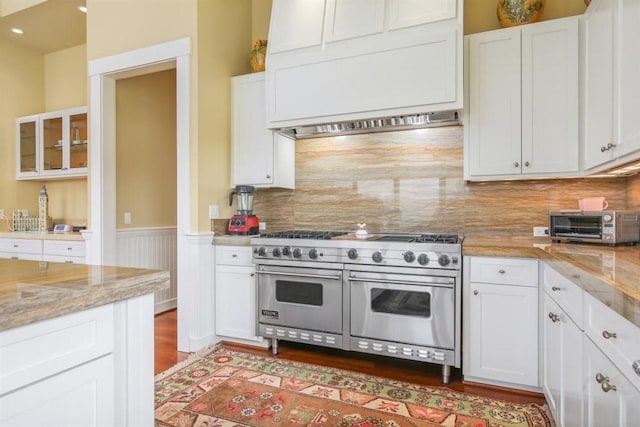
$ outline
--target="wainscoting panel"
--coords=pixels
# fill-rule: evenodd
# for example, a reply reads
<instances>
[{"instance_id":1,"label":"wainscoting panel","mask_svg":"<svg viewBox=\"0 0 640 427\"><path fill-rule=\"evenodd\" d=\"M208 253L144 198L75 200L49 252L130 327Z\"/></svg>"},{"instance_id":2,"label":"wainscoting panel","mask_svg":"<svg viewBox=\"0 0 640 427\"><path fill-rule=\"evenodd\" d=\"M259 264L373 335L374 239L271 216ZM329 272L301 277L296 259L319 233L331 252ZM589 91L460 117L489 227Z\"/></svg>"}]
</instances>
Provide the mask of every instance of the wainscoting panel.
<instances>
[{"instance_id":1,"label":"wainscoting panel","mask_svg":"<svg viewBox=\"0 0 640 427\"><path fill-rule=\"evenodd\" d=\"M117 265L125 267L134 267L166 270L170 271L170 286L167 290L155 292L155 313L169 310L177 307L177 252L176 227L163 227L159 228L118 229L116 233L117 255Z\"/></svg>"}]
</instances>

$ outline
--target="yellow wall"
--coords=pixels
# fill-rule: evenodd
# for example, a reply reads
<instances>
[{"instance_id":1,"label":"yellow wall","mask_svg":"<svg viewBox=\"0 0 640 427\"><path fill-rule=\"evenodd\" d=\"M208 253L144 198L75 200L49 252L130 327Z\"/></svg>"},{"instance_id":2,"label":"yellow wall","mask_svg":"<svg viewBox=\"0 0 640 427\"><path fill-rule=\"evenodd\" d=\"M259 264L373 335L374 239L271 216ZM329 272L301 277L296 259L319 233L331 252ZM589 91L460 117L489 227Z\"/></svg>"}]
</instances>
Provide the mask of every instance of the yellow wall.
<instances>
[{"instance_id":1,"label":"yellow wall","mask_svg":"<svg viewBox=\"0 0 640 427\"><path fill-rule=\"evenodd\" d=\"M0 106L0 206L9 217L14 210L24 208L29 209L31 213L37 213L37 201L40 183L25 181L16 181L15 122L16 117L41 113L44 107L44 59L42 54L19 46L0 38L0 95L2 99ZM5 221L0 221L0 231L7 227Z\"/></svg>"},{"instance_id":2,"label":"yellow wall","mask_svg":"<svg viewBox=\"0 0 640 427\"><path fill-rule=\"evenodd\" d=\"M464 4L464 34L470 34L501 28L496 12L497 0L466 0ZM583 0L547 0L545 4L545 8L542 16L542 20L556 19L557 18L576 15L584 13L586 6Z\"/></svg>"},{"instance_id":3,"label":"yellow wall","mask_svg":"<svg viewBox=\"0 0 640 427\"><path fill-rule=\"evenodd\" d=\"M176 73L174 69L126 79L118 80L116 84L116 112L118 125L116 132L116 207L118 228L130 228L172 226L176 226ZM125 211L132 212L132 223L128 225L123 224Z\"/></svg>"},{"instance_id":4,"label":"yellow wall","mask_svg":"<svg viewBox=\"0 0 640 427\"><path fill-rule=\"evenodd\" d=\"M269 22L271 13L272 4L272 0L252 0L252 41L259 39L268 39Z\"/></svg>"}]
</instances>

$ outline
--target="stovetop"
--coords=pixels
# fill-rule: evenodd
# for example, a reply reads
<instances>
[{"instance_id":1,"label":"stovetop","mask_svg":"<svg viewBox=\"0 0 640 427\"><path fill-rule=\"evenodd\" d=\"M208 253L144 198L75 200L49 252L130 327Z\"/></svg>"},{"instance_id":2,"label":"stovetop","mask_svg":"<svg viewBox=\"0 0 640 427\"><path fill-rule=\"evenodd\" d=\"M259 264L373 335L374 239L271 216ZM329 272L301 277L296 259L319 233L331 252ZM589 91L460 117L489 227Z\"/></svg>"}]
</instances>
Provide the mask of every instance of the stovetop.
<instances>
[{"instance_id":1,"label":"stovetop","mask_svg":"<svg viewBox=\"0 0 640 427\"><path fill-rule=\"evenodd\" d=\"M280 265L295 265L304 262L326 262L352 264L450 269L459 270L461 265L461 247L463 236L455 234L417 233L369 234L364 236L346 232L332 231L293 230L284 232L263 234L252 239L254 261L259 262L267 260L271 263L276 262Z\"/></svg>"}]
</instances>

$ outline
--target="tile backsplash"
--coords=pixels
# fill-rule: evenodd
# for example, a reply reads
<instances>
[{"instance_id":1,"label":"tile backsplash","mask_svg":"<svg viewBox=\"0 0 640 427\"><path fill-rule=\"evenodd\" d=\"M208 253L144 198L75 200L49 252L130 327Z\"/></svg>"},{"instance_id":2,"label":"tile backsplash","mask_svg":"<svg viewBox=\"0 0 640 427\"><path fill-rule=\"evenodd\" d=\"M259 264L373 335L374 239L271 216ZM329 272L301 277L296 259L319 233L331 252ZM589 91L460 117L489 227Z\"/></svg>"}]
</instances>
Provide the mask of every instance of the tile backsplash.
<instances>
[{"instance_id":1,"label":"tile backsplash","mask_svg":"<svg viewBox=\"0 0 640 427\"><path fill-rule=\"evenodd\" d=\"M369 231L404 232L449 232L502 234L514 236L531 236L533 226L547 226L549 210L578 208L577 198L605 196L611 209L627 209L627 197L640 208L640 180L636 178L620 178L537 180L466 183L463 179L463 157L462 126L313 139L296 142L296 190L271 189L259 190L256 195L254 210L270 231L298 228L303 229L355 230L357 222L365 222Z\"/></svg>"}]
</instances>

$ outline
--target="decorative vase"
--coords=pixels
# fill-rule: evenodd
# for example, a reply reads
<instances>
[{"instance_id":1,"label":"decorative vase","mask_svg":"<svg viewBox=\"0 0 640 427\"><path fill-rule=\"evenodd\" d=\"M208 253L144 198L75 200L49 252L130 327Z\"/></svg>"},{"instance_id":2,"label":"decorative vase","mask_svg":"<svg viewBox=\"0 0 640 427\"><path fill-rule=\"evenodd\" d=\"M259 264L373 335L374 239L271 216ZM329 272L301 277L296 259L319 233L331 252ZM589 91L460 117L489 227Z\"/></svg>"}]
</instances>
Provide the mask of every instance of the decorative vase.
<instances>
[{"instance_id":1,"label":"decorative vase","mask_svg":"<svg viewBox=\"0 0 640 427\"><path fill-rule=\"evenodd\" d=\"M591 1L592 0L584 0L584 1L587 7L588 5L589 7L589 5Z\"/></svg>"},{"instance_id":2,"label":"decorative vase","mask_svg":"<svg viewBox=\"0 0 640 427\"><path fill-rule=\"evenodd\" d=\"M497 0L497 15L501 25L504 27L509 27L526 24L539 21L543 12L545 4L545 0Z\"/></svg>"},{"instance_id":3,"label":"decorative vase","mask_svg":"<svg viewBox=\"0 0 640 427\"><path fill-rule=\"evenodd\" d=\"M251 52L250 60L252 72L260 72L265 70L265 64L267 44L267 40L257 40L254 45L253 49Z\"/></svg>"}]
</instances>

